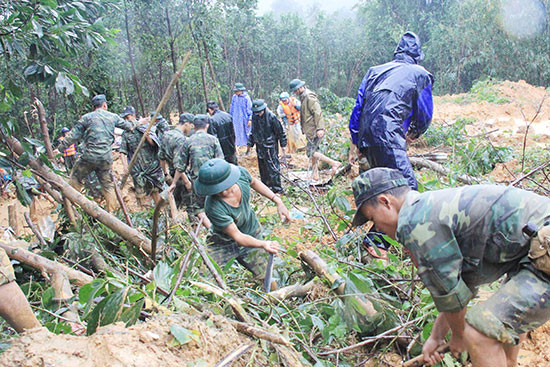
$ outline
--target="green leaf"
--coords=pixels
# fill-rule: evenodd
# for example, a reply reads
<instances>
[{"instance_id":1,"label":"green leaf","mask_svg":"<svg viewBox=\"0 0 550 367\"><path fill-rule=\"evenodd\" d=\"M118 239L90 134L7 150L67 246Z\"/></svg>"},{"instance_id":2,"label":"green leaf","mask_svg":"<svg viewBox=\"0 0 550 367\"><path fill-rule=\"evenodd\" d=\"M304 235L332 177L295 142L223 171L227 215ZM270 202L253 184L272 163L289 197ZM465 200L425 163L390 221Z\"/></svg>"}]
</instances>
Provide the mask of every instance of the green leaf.
<instances>
[{"instance_id":1,"label":"green leaf","mask_svg":"<svg viewBox=\"0 0 550 367\"><path fill-rule=\"evenodd\" d=\"M128 310L124 311L120 318L121 322L125 322L125 326L128 327L135 324L137 321L139 317L141 311L146 300L142 299L137 302L131 307Z\"/></svg>"},{"instance_id":2,"label":"green leaf","mask_svg":"<svg viewBox=\"0 0 550 367\"><path fill-rule=\"evenodd\" d=\"M179 345L183 345L193 341L200 344L200 339L201 333L196 330L192 330L188 329L176 324L175 324L170 327L170 331L179 344Z\"/></svg>"},{"instance_id":3,"label":"green leaf","mask_svg":"<svg viewBox=\"0 0 550 367\"><path fill-rule=\"evenodd\" d=\"M160 261L155 267L153 271L153 276L157 287L169 293L171 289L171 281L174 274L173 270L166 262Z\"/></svg>"},{"instance_id":4,"label":"green leaf","mask_svg":"<svg viewBox=\"0 0 550 367\"><path fill-rule=\"evenodd\" d=\"M93 334L97 329L97 327L107 325L119 320L123 311L124 302L128 291L128 287L125 287L110 295L101 301L91 313L87 329L87 335Z\"/></svg>"}]
</instances>

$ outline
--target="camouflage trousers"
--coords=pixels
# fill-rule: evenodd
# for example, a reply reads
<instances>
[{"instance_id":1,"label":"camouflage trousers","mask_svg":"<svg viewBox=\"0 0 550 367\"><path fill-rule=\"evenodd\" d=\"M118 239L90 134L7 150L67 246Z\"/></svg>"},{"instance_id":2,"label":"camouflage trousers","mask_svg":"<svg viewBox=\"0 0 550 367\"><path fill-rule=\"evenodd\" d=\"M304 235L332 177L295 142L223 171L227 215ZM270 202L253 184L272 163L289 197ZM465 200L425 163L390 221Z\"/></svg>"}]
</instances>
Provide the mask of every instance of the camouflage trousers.
<instances>
[{"instance_id":1,"label":"camouflage trousers","mask_svg":"<svg viewBox=\"0 0 550 367\"><path fill-rule=\"evenodd\" d=\"M235 258L237 262L251 272L255 280L261 281L264 279L268 260L268 254L265 250L257 248L250 248L238 245L234 240L225 238L215 233L208 236L207 240L208 246L208 251L211 257L221 266L223 266L232 259ZM274 265L273 279L276 280L276 274L275 267ZM260 233L253 237L260 239L262 238Z\"/></svg>"},{"instance_id":2,"label":"camouflage trousers","mask_svg":"<svg viewBox=\"0 0 550 367\"><path fill-rule=\"evenodd\" d=\"M466 319L469 324L480 332L503 343L517 345L519 341L519 335L535 329L542 325L550 319L550 280L542 274L537 274L538 271L528 264L514 275L496 292L487 300L474 305L466 314Z\"/></svg>"},{"instance_id":3,"label":"camouflage trousers","mask_svg":"<svg viewBox=\"0 0 550 367\"><path fill-rule=\"evenodd\" d=\"M79 158L76 162L71 172L70 183L76 190L80 191L89 175L91 172L95 172L101 186L101 192L106 202L106 209L110 212L114 212L118 206L114 188L114 184L111 175L112 162L107 161L99 162L89 162Z\"/></svg>"},{"instance_id":4,"label":"camouflage trousers","mask_svg":"<svg viewBox=\"0 0 550 367\"><path fill-rule=\"evenodd\" d=\"M0 248L0 286L6 284L15 280L15 277L14 270L11 264L10 260L5 251L5 250Z\"/></svg>"}]
</instances>

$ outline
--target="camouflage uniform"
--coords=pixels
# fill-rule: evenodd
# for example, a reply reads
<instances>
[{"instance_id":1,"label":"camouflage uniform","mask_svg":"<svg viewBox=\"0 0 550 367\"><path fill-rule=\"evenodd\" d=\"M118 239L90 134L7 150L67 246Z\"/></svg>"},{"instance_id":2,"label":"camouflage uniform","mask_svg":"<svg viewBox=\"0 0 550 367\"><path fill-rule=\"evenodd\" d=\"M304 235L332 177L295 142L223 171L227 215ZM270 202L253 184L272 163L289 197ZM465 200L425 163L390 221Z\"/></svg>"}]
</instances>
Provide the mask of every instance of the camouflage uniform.
<instances>
[{"instance_id":1,"label":"camouflage uniform","mask_svg":"<svg viewBox=\"0 0 550 367\"><path fill-rule=\"evenodd\" d=\"M94 111L84 115L60 144L59 149L62 150L79 141L84 141L80 150L81 155L77 160L71 173L70 183L76 190L81 190L83 184L90 173L95 171L102 187L102 193L106 201L108 211L114 211L117 205L113 182L110 173L112 165L111 148L114 141L114 129L117 127L126 130L132 130L133 124L124 120L120 116L100 108Z\"/></svg>"},{"instance_id":2,"label":"camouflage uniform","mask_svg":"<svg viewBox=\"0 0 550 367\"><path fill-rule=\"evenodd\" d=\"M133 180L136 192L136 196L141 199L155 191L158 192L162 190L163 184L163 174L158 156L158 141L155 133L150 130L149 135L156 145L151 145L146 141L138 153L138 156L130 173ZM122 134L122 140L120 150L121 153L127 155L129 161L131 160L141 139L146 126L141 126L131 131L127 131Z\"/></svg>"},{"instance_id":3,"label":"camouflage uniform","mask_svg":"<svg viewBox=\"0 0 550 367\"><path fill-rule=\"evenodd\" d=\"M470 325L486 335L503 343L518 344L518 335L537 328L550 318L550 281L548 276L534 268L527 256L531 240L521 231L529 221L540 227L550 224L550 199L525 191L511 187L488 185L479 185L436 191L420 194L414 191L409 192L399 213L397 232L397 238L409 251L418 268L418 274L432 295L435 304L440 312L457 312L464 308L473 297L479 285L489 283L507 274L508 280L489 300L476 304L467 312L466 319Z\"/></svg>"},{"instance_id":4,"label":"camouflage uniform","mask_svg":"<svg viewBox=\"0 0 550 367\"><path fill-rule=\"evenodd\" d=\"M185 141L182 147L176 155L174 165L177 170L183 174L187 174L192 183L198 176L199 170L202 164L211 159L216 158L224 158L223 152L217 138L209 134L205 131L199 130ZM188 214L196 215L204 210L204 197L192 193L192 199L191 203L187 208Z\"/></svg>"},{"instance_id":5,"label":"camouflage uniform","mask_svg":"<svg viewBox=\"0 0 550 367\"><path fill-rule=\"evenodd\" d=\"M162 144L164 136L164 132L165 133L170 130L170 124L161 115L160 120L157 117L157 121L155 125L155 132L158 138L158 142Z\"/></svg>"},{"instance_id":6,"label":"camouflage uniform","mask_svg":"<svg viewBox=\"0 0 550 367\"><path fill-rule=\"evenodd\" d=\"M175 174L175 158L178 152L186 142L187 138L179 129L173 129L164 133L163 138L163 142L160 147L158 155L160 160L166 161L169 167L169 173L173 178ZM189 205L190 199L190 193L188 193L181 179L176 183L176 187L173 194L178 207L185 205L185 206Z\"/></svg>"},{"instance_id":7,"label":"camouflage uniform","mask_svg":"<svg viewBox=\"0 0 550 367\"><path fill-rule=\"evenodd\" d=\"M15 276L13 267L12 266L9 258L6 253L4 249L0 248L0 286L6 284L15 280Z\"/></svg>"}]
</instances>

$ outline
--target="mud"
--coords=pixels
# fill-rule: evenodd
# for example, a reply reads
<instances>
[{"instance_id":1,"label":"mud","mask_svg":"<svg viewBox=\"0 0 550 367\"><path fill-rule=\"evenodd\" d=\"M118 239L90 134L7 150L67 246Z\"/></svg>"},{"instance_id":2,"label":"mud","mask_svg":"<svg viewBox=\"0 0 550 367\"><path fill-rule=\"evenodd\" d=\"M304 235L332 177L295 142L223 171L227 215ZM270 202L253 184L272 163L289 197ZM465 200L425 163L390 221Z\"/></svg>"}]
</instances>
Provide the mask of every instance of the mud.
<instances>
[{"instance_id":1,"label":"mud","mask_svg":"<svg viewBox=\"0 0 550 367\"><path fill-rule=\"evenodd\" d=\"M201 366L213 366L236 348L244 344L254 344L252 340L239 333L221 317L215 315L203 314L193 317L182 314L160 317L126 328L121 322L101 328L91 336L54 335L44 329L29 332L14 341L11 347L0 356L0 365L14 367L31 367L39 366L72 367L76 366L83 367L142 367L157 366L170 367ZM201 334L198 342L192 341L184 345L170 346L173 337L169 330L172 325L178 325ZM244 366L249 362L254 346L231 365L233 366ZM265 365L259 352L254 354L261 359L254 362L255 366Z\"/></svg>"}]
</instances>

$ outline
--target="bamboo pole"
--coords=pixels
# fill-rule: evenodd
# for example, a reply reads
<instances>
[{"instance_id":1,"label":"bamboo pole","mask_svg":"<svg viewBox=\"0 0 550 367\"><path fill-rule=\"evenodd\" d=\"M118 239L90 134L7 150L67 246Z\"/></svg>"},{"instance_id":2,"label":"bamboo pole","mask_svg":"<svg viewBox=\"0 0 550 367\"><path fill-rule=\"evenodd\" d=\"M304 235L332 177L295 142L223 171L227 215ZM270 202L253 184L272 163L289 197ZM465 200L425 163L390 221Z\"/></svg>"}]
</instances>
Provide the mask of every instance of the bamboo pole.
<instances>
[{"instance_id":1,"label":"bamboo pole","mask_svg":"<svg viewBox=\"0 0 550 367\"><path fill-rule=\"evenodd\" d=\"M173 76L164 94L151 119L147 128L144 132L142 137L137 147L129 164L128 165L127 172L122 178L120 187L123 188L134 165L137 159L140 150L144 144L147 136L152 127L155 123L157 117L161 110L167 102L171 95L175 84L181 75L191 55L191 51L188 51L185 56L183 61L180 67L177 71Z\"/></svg>"}]
</instances>

